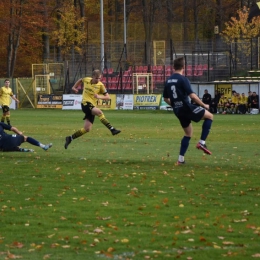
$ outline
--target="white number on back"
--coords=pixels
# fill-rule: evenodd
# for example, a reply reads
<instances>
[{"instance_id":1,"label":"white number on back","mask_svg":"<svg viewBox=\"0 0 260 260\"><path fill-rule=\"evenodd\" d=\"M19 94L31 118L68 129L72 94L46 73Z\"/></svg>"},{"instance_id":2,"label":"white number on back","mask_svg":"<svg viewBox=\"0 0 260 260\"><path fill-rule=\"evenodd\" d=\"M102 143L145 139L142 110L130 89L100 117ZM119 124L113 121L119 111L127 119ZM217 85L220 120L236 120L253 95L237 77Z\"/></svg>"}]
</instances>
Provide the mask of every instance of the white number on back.
<instances>
[{"instance_id":1,"label":"white number on back","mask_svg":"<svg viewBox=\"0 0 260 260\"><path fill-rule=\"evenodd\" d=\"M173 85L172 84L171 89L173 96L173 98L177 98L177 95L175 85Z\"/></svg>"}]
</instances>

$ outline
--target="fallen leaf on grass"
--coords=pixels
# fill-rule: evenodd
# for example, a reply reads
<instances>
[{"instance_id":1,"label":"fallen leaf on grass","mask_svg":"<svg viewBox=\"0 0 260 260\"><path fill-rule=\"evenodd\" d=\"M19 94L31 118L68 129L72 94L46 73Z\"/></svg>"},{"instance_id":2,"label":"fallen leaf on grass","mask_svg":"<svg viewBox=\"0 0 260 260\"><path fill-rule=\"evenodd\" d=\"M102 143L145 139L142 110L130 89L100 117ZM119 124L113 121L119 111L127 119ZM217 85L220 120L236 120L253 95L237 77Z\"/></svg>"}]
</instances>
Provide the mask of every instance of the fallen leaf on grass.
<instances>
[{"instance_id":1,"label":"fallen leaf on grass","mask_svg":"<svg viewBox=\"0 0 260 260\"><path fill-rule=\"evenodd\" d=\"M233 245L235 243L228 241L223 241L222 244L227 245Z\"/></svg>"},{"instance_id":2,"label":"fallen leaf on grass","mask_svg":"<svg viewBox=\"0 0 260 260\"><path fill-rule=\"evenodd\" d=\"M49 247L54 248L61 246L57 243L52 243L54 244L50 244L52 245Z\"/></svg>"},{"instance_id":3,"label":"fallen leaf on grass","mask_svg":"<svg viewBox=\"0 0 260 260\"><path fill-rule=\"evenodd\" d=\"M228 227L227 232L232 233L234 231L230 225L229 228Z\"/></svg>"},{"instance_id":4,"label":"fallen leaf on grass","mask_svg":"<svg viewBox=\"0 0 260 260\"><path fill-rule=\"evenodd\" d=\"M43 245L37 245L36 244L35 249L37 249L39 250L43 248Z\"/></svg>"},{"instance_id":5,"label":"fallen leaf on grass","mask_svg":"<svg viewBox=\"0 0 260 260\"><path fill-rule=\"evenodd\" d=\"M112 223L107 223L107 227L114 229L114 230L118 230L118 227L114 225L110 224Z\"/></svg>"},{"instance_id":6,"label":"fallen leaf on grass","mask_svg":"<svg viewBox=\"0 0 260 260\"><path fill-rule=\"evenodd\" d=\"M107 250L107 252L111 253L111 252L115 251L115 249L111 247L110 246Z\"/></svg>"},{"instance_id":7,"label":"fallen leaf on grass","mask_svg":"<svg viewBox=\"0 0 260 260\"><path fill-rule=\"evenodd\" d=\"M169 198L164 198L163 200L163 204L167 204L169 200L167 199Z\"/></svg>"},{"instance_id":8,"label":"fallen leaf on grass","mask_svg":"<svg viewBox=\"0 0 260 260\"><path fill-rule=\"evenodd\" d=\"M247 228L254 229L256 229L256 226L254 225L249 224L245 227Z\"/></svg>"},{"instance_id":9,"label":"fallen leaf on grass","mask_svg":"<svg viewBox=\"0 0 260 260\"><path fill-rule=\"evenodd\" d=\"M23 256L15 255L13 254L8 251L7 254L7 258L4 259L21 259L22 257Z\"/></svg>"},{"instance_id":10,"label":"fallen leaf on grass","mask_svg":"<svg viewBox=\"0 0 260 260\"><path fill-rule=\"evenodd\" d=\"M110 252L102 251L99 253L102 254L107 258L113 258L113 256Z\"/></svg>"},{"instance_id":11,"label":"fallen leaf on grass","mask_svg":"<svg viewBox=\"0 0 260 260\"><path fill-rule=\"evenodd\" d=\"M190 230L186 230L184 231L180 232L183 234L194 233Z\"/></svg>"},{"instance_id":12,"label":"fallen leaf on grass","mask_svg":"<svg viewBox=\"0 0 260 260\"><path fill-rule=\"evenodd\" d=\"M104 231L102 230L103 229L98 228L94 229L93 233L94 232L97 233L104 233Z\"/></svg>"},{"instance_id":13,"label":"fallen leaf on grass","mask_svg":"<svg viewBox=\"0 0 260 260\"><path fill-rule=\"evenodd\" d=\"M233 220L235 223L244 222L248 221L246 220L248 219L242 219L240 220Z\"/></svg>"},{"instance_id":14,"label":"fallen leaf on grass","mask_svg":"<svg viewBox=\"0 0 260 260\"><path fill-rule=\"evenodd\" d=\"M12 247L21 248L25 245L19 242L15 241L15 243L14 241L12 245L14 246Z\"/></svg>"},{"instance_id":15,"label":"fallen leaf on grass","mask_svg":"<svg viewBox=\"0 0 260 260\"><path fill-rule=\"evenodd\" d=\"M204 237L200 237L200 241L203 242L207 241L206 240Z\"/></svg>"},{"instance_id":16,"label":"fallen leaf on grass","mask_svg":"<svg viewBox=\"0 0 260 260\"><path fill-rule=\"evenodd\" d=\"M97 217L96 218L96 219L101 220L107 220L111 219L110 215L109 217L103 217L99 216Z\"/></svg>"}]
</instances>

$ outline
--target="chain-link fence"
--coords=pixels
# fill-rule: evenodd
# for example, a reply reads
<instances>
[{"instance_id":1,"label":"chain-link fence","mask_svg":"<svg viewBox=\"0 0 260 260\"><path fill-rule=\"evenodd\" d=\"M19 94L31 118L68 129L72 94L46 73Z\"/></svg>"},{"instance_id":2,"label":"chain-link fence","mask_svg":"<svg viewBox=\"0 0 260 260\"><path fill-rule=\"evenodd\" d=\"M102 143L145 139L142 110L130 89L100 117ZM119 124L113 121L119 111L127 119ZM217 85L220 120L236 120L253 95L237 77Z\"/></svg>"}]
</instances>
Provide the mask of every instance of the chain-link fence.
<instances>
[{"instance_id":1,"label":"chain-link fence","mask_svg":"<svg viewBox=\"0 0 260 260\"><path fill-rule=\"evenodd\" d=\"M161 92L164 81L169 75L168 70L169 66L172 66L173 60L177 57L185 56L187 65L185 71L186 76L193 82L208 82L218 80L228 80L235 76L248 76L248 71L258 69L259 62L258 59L259 54L258 51L259 46L258 39L246 39L242 41L236 41L231 44L227 44L218 39L214 41L193 42L161 41L154 41L148 45L152 46L147 56L147 44L143 41L128 41L126 45L122 41L112 42L105 42L105 48L103 60L100 58L101 48L100 44L87 44L84 55L72 54L73 59L69 60L67 69L66 82L64 92L69 93L71 87L76 80L87 75L91 75L93 69L104 69L104 82L110 91L115 92L129 92L131 88L123 83L131 83L131 77L130 73L127 74L128 80L122 80L121 77L126 76L125 72L131 70L132 73L140 72L138 67L145 67L144 73L153 73L155 77L162 76L159 81L154 80L155 85L154 90ZM159 72L153 69L154 66L162 66ZM112 80L117 86L112 87ZM104 63L104 68L101 67Z\"/></svg>"},{"instance_id":2,"label":"chain-link fence","mask_svg":"<svg viewBox=\"0 0 260 260\"><path fill-rule=\"evenodd\" d=\"M154 41L148 44L144 41L129 41L125 44L121 41L109 41L104 43L104 57L101 57L101 48L100 43L90 43L85 46L84 51L82 55L72 51L67 60L62 64L57 62L54 54L52 64L55 64L55 71L51 70L50 80L52 92L70 93L72 86L80 77L91 76L93 69L101 69L103 73L103 81L110 93L133 93L133 73L152 73L153 91L161 94L165 79L172 74L172 66L173 60L177 57L185 56L186 62L185 75L189 78L191 82L210 82L218 80L229 80L235 77L249 77L253 75L258 79L258 74L252 72L259 69L259 45L258 38L235 41L231 44L227 44L218 39L211 41L181 42L170 40L162 40ZM148 53L147 47L151 46ZM140 85L146 85L145 81Z\"/></svg>"}]
</instances>

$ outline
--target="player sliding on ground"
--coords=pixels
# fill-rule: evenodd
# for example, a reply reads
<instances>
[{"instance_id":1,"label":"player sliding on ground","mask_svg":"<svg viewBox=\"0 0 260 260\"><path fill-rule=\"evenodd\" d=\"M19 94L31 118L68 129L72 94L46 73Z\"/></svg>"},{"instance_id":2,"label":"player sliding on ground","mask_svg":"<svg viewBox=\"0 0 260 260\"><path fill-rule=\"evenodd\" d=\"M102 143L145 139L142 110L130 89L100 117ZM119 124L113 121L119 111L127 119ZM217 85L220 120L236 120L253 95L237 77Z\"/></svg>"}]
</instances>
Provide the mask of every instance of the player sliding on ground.
<instances>
[{"instance_id":1,"label":"player sliding on ground","mask_svg":"<svg viewBox=\"0 0 260 260\"><path fill-rule=\"evenodd\" d=\"M47 151L52 145L51 143L45 145L36 140L31 137L24 136L22 132L17 129L17 128L7 124L0 122L0 151L7 152L34 152L34 149L20 148L20 145L25 142L27 142L35 146L40 146L43 150ZM11 134L7 134L4 130L7 130L12 131L16 134L9 135Z\"/></svg>"},{"instance_id":2,"label":"player sliding on ground","mask_svg":"<svg viewBox=\"0 0 260 260\"><path fill-rule=\"evenodd\" d=\"M173 111L179 120L182 127L184 131L184 136L181 141L180 153L178 160L176 164L179 165L184 164L184 156L188 148L190 140L192 136L193 132L191 121L198 122L201 120L204 120L202 127L201 137L199 142L196 146L196 148L201 150L210 155L211 153L206 146L205 142L210 130L213 119L213 115L208 111L209 105L203 103L200 99L194 92L191 87L190 83L188 79L182 75L184 71L185 63L185 58L177 58L174 62L175 73L168 78L165 84L163 96L166 103L173 107ZM189 98L197 104L198 105L191 104Z\"/></svg>"},{"instance_id":3,"label":"player sliding on ground","mask_svg":"<svg viewBox=\"0 0 260 260\"><path fill-rule=\"evenodd\" d=\"M98 70L94 70L92 74L92 78L90 77L86 77L78 80L71 89L76 93L78 93L78 87L83 84L84 84L82 96L82 101L81 106L82 110L85 115L84 120L85 120L84 127L80 129L71 135L65 138L65 144L64 146L66 150L71 141L85 134L90 131L94 122L95 116L98 116L101 122L111 131L112 135L118 135L121 131L114 128L106 118L103 113L99 108L95 107L98 99L107 100L111 99L105 87L101 81L101 72Z\"/></svg>"}]
</instances>

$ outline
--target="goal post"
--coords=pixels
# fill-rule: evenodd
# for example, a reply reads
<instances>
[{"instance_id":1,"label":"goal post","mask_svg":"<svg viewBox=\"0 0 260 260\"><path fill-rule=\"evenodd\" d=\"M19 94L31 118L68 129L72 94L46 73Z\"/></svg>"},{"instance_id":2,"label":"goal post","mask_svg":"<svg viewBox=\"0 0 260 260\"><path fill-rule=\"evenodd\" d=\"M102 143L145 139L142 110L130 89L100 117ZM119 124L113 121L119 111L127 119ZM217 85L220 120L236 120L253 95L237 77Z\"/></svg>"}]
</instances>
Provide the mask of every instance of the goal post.
<instances>
[{"instance_id":1,"label":"goal post","mask_svg":"<svg viewBox=\"0 0 260 260\"><path fill-rule=\"evenodd\" d=\"M51 92L55 93L62 92L63 94L64 88L64 83L65 79L64 72L64 64L62 63L44 63L40 64L32 64L32 79L36 79L35 88L37 91L48 92L44 94L50 94Z\"/></svg>"},{"instance_id":2,"label":"goal post","mask_svg":"<svg viewBox=\"0 0 260 260\"><path fill-rule=\"evenodd\" d=\"M50 82L50 78L49 74L45 75L35 75L34 80L34 91L35 95L38 94L51 94Z\"/></svg>"},{"instance_id":3,"label":"goal post","mask_svg":"<svg viewBox=\"0 0 260 260\"><path fill-rule=\"evenodd\" d=\"M133 73L132 86L133 84L133 94L139 94L139 92L142 93L152 94L153 92L153 74L151 73Z\"/></svg>"},{"instance_id":4,"label":"goal post","mask_svg":"<svg viewBox=\"0 0 260 260\"><path fill-rule=\"evenodd\" d=\"M154 60L154 65L164 65L165 63L165 41L153 41L153 48L154 56L153 54Z\"/></svg>"}]
</instances>

